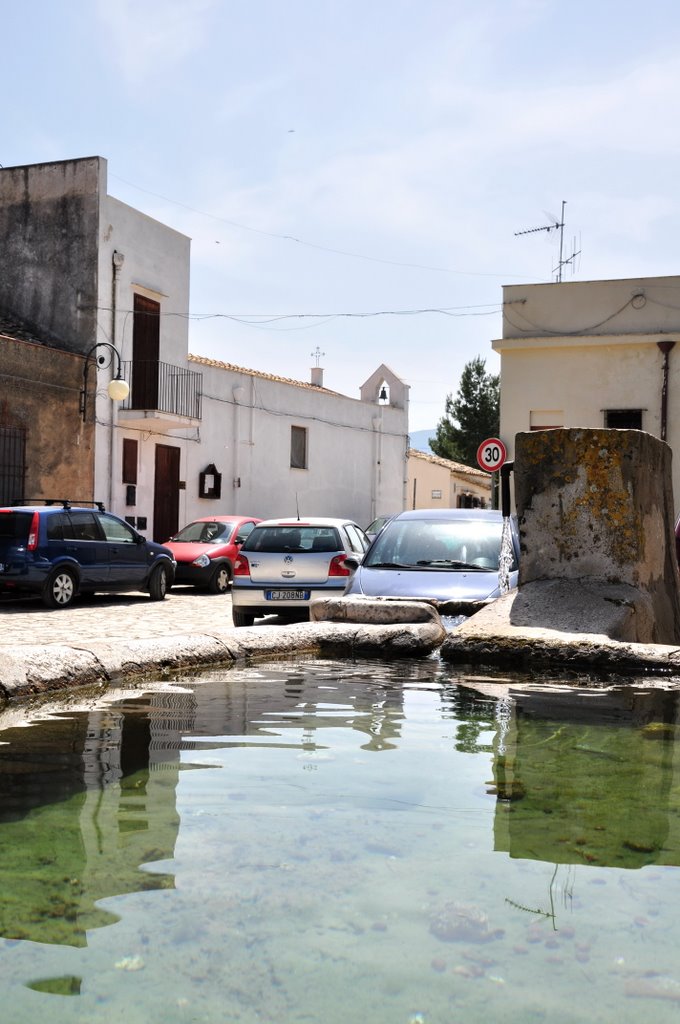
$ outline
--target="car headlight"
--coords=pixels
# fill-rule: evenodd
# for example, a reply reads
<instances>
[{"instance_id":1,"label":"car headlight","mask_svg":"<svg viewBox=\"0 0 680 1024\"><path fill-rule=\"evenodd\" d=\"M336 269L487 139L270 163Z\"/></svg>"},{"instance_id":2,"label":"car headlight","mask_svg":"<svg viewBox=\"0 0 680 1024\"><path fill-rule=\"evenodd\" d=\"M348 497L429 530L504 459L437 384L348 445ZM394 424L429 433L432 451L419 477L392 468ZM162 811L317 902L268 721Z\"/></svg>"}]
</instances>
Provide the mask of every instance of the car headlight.
<instances>
[{"instance_id":1,"label":"car headlight","mask_svg":"<svg viewBox=\"0 0 680 1024\"><path fill-rule=\"evenodd\" d=\"M210 565L210 559L204 552L194 560L192 564L197 567L204 568Z\"/></svg>"}]
</instances>

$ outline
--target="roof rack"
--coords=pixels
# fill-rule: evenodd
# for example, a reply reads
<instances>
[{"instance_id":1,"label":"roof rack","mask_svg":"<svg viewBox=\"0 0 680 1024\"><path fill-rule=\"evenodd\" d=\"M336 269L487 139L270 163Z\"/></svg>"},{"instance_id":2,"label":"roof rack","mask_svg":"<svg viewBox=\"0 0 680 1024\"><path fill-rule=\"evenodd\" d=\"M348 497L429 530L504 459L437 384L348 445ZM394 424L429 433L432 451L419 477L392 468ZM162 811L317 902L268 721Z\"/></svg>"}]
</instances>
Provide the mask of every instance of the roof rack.
<instances>
[{"instance_id":1,"label":"roof rack","mask_svg":"<svg viewBox=\"0 0 680 1024\"><path fill-rule=\"evenodd\" d=\"M24 499L17 499L10 503L14 506L44 504L45 506L60 505L66 510L70 509L72 506L93 505L101 512L105 511L105 504L100 501L94 501L90 499L82 500L55 498L26 498Z\"/></svg>"}]
</instances>

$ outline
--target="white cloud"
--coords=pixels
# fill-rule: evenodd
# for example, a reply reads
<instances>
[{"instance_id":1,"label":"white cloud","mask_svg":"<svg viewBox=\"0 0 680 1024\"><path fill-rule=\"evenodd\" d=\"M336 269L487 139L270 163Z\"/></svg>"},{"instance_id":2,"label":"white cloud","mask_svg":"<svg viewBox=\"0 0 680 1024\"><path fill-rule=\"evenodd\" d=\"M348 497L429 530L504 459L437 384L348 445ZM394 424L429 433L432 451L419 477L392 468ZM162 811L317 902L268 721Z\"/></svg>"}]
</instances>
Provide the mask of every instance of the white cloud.
<instances>
[{"instance_id":1,"label":"white cloud","mask_svg":"<svg viewBox=\"0 0 680 1024\"><path fill-rule=\"evenodd\" d=\"M210 17L218 5L218 0L126 0L97 0L97 13L102 29L111 45L110 54L130 86L139 86L147 79L157 76L180 64L199 49L209 36Z\"/></svg>"}]
</instances>

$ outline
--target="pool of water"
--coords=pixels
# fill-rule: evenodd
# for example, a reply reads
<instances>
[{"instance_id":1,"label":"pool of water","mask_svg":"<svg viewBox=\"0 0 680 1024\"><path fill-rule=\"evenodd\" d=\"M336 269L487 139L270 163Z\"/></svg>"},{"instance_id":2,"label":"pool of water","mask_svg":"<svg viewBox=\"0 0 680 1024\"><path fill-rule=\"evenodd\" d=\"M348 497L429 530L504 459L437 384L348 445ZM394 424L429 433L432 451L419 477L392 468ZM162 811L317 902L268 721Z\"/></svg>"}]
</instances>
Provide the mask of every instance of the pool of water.
<instances>
[{"instance_id":1,"label":"pool of water","mask_svg":"<svg viewBox=\"0 0 680 1024\"><path fill-rule=\"evenodd\" d=\"M449 1024L453 1022L676 1022L680 1013L680 786L678 693L671 681L663 686L538 683L519 678L464 676L434 658L414 663L307 661L279 662L131 690L51 701L29 713L12 709L0 715L0 990L4 1021L27 1022L254 1022L285 1024Z\"/></svg>"}]
</instances>

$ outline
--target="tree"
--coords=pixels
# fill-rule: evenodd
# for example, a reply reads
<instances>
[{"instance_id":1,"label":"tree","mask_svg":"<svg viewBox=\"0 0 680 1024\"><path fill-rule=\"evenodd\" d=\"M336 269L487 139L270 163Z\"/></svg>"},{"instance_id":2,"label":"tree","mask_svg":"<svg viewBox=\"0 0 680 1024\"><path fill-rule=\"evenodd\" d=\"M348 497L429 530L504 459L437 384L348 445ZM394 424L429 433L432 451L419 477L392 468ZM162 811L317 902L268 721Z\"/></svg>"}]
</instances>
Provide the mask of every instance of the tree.
<instances>
[{"instance_id":1,"label":"tree","mask_svg":"<svg viewBox=\"0 0 680 1024\"><path fill-rule=\"evenodd\" d=\"M499 395L500 376L486 373L485 362L480 356L465 364L462 374L456 399L449 393L446 398L445 413L437 425L435 437L430 440L430 448L438 456L468 465L475 465L478 447L486 438L498 435L500 418Z\"/></svg>"}]
</instances>

